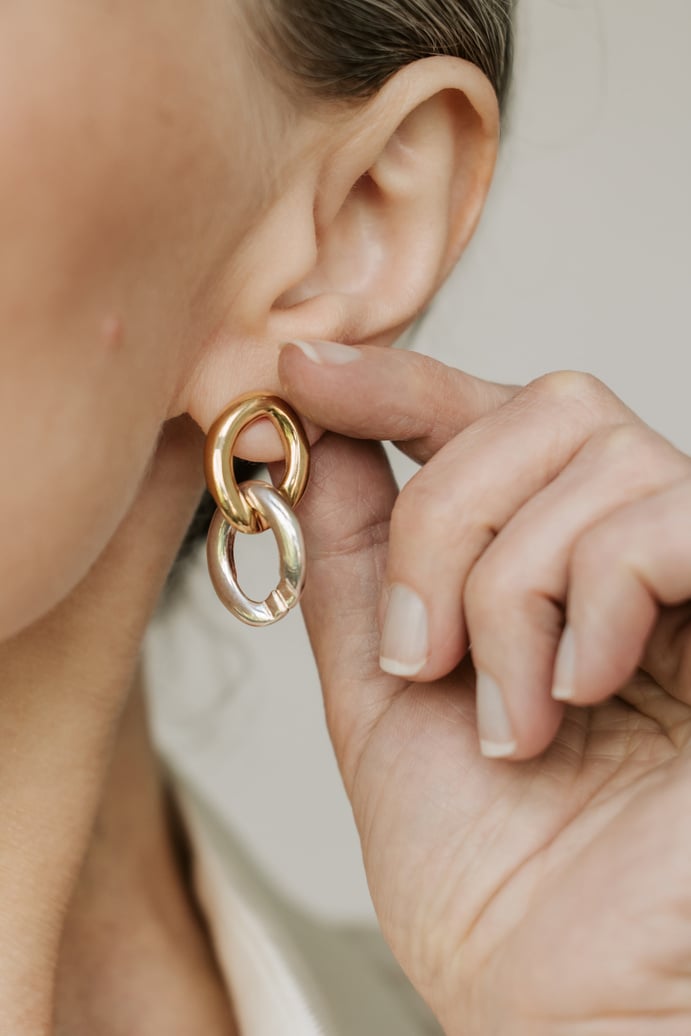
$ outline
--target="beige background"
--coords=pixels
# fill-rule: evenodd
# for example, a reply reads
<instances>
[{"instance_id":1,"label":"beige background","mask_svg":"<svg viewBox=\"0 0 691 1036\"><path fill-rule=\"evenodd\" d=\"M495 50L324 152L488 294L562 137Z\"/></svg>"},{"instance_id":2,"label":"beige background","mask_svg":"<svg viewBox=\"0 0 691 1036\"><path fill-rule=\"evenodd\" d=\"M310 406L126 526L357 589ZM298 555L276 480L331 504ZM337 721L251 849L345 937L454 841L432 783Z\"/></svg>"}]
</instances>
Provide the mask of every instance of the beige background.
<instances>
[{"instance_id":1,"label":"beige background","mask_svg":"<svg viewBox=\"0 0 691 1036\"><path fill-rule=\"evenodd\" d=\"M523 382L551 369L576 368L595 372L656 428L691 453L689 316L691 140L689 120L691 13L690 0L519 0L516 86L499 170L487 214L477 238L422 327L417 347L482 377ZM149 641L149 659L159 737L166 752L199 783L283 886L312 907L336 917L369 917L371 910L352 823L324 729L318 683L299 615L266 632L244 630L214 601L200 556L175 604L157 621ZM276 559L263 537L240 564L256 568L259 591L269 589ZM408 464L399 464L401 480L411 472Z\"/></svg>"}]
</instances>

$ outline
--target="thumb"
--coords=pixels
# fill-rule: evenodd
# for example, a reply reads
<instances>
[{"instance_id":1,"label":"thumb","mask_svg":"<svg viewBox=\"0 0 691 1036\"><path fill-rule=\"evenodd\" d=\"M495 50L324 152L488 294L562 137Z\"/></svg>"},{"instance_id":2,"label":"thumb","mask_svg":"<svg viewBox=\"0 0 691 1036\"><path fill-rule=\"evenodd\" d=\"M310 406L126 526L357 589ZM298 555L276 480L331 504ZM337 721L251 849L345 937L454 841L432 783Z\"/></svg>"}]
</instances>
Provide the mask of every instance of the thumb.
<instances>
[{"instance_id":1,"label":"thumb","mask_svg":"<svg viewBox=\"0 0 691 1036\"><path fill-rule=\"evenodd\" d=\"M307 547L307 583L301 606L322 682L329 730L348 788L367 736L403 681L385 674L379 667L379 601L386 568L389 524L398 489L383 447L378 443L352 440L329 433L313 448L312 471L309 489L298 511Z\"/></svg>"},{"instance_id":2,"label":"thumb","mask_svg":"<svg viewBox=\"0 0 691 1036\"><path fill-rule=\"evenodd\" d=\"M288 343L282 348L279 360L279 375L285 396L301 415L317 426L348 437L391 441L414 461L424 464L461 431L508 403L521 390L516 386L504 385L477 378L422 354L369 345L355 347L329 343Z\"/></svg>"}]
</instances>

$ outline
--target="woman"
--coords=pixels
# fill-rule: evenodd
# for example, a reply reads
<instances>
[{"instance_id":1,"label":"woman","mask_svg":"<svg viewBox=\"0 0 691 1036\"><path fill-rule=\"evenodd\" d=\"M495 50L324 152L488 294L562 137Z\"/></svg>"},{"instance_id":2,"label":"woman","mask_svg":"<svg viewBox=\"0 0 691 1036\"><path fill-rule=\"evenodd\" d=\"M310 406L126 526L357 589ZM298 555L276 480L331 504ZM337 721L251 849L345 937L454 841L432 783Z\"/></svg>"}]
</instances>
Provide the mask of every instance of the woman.
<instances>
[{"instance_id":1,"label":"woman","mask_svg":"<svg viewBox=\"0 0 691 1036\"><path fill-rule=\"evenodd\" d=\"M682 1033L689 1025L688 837L677 819L685 793L688 719L689 459L655 436L596 380L567 374L543 378L523 390L488 385L420 358L382 351L426 304L472 235L492 176L510 51L508 2L242 3L81 5L64 1L47 11L15 4L2 14L3 266L0 314L4 346L0 631L2 645L2 959L0 994L7 1032L50 1032L58 951L147 621L199 495L199 435L234 396L262 386L283 394L304 414L314 450L314 485L300 512L310 550L311 581L304 609L323 683L333 739L360 829L370 882L385 933L404 968L449 1033L607 1031ZM233 1023L203 937L172 868L155 890L194 949L194 993L221 1034ZM374 439L392 438L423 464L421 475L400 498ZM241 445L248 460L277 461L280 451L269 429L255 427ZM149 833L167 867L171 855L154 795ZM472 639L483 760L476 740L475 673L464 651ZM159 1033L160 995L140 1023ZM616 700L595 712L563 706L598 703L618 691Z\"/></svg>"}]
</instances>

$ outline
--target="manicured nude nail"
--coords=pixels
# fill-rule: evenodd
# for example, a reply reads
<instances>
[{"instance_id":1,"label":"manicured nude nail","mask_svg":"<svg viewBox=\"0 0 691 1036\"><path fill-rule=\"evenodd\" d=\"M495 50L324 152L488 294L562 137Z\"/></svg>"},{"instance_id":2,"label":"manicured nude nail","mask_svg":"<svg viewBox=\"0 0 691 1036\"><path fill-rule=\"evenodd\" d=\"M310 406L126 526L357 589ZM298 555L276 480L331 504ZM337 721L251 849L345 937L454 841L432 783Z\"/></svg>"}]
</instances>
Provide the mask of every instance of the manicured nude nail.
<instances>
[{"instance_id":1,"label":"manicured nude nail","mask_svg":"<svg viewBox=\"0 0 691 1036\"><path fill-rule=\"evenodd\" d=\"M362 356L361 352L354 347L333 342L293 340L289 343L298 346L309 360L315 363L325 365L344 365L353 362Z\"/></svg>"},{"instance_id":2,"label":"manicured nude nail","mask_svg":"<svg viewBox=\"0 0 691 1036\"><path fill-rule=\"evenodd\" d=\"M478 728L482 752L485 757L497 759L510 757L515 753L517 746L500 687L492 677L485 673L478 671L476 684Z\"/></svg>"},{"instance_id":3,"label":"manicured nude nail","mask_svg":"<svg viewBox=\"0 0 691 1036\"><path fill-rule=\"evenodd\" d=\"M402 677L412 677L420 673L427 661L429 650L428 616L425 604L419 596L408 587L400 584L394 584L391 589L382 637L380 665L385 672Z\"/></svg>"},{"instance_id":4,"label":"manicured nude nail","mask_svg":"<svg viewBox=\"0 0 691 1036\"><path fill-rule=\"evenodd\" d=\"M575 640L572 629L567 625L564 630L558 651L555 666L555 673L552 694L553 700L568 702L574 698L575 646Z\"/></svg>"}]
</instances>

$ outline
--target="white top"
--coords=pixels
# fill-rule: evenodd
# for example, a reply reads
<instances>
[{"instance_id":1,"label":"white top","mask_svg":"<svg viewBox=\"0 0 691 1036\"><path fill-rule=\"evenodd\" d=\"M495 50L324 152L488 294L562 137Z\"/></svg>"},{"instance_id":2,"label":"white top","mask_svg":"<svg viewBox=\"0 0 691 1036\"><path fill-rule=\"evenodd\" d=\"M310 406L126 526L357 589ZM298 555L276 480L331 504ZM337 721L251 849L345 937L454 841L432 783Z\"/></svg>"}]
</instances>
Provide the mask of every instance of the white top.
<instances>
[{"instance_id":1,"label":"white top","mask_svg":"<svg viewBox=\"0 0 691 1036\"><path fill-rule=\"evenodd\" d=\"M176 785L176 794L192 847L196 888L215 946L218 960L229 990L242 1036L430 1036L442 1032L411 988L378 933L360 926L333 925L312 917L294 907L272 888L222 821L189 786Z\"/></svg>"}]
</instances>

